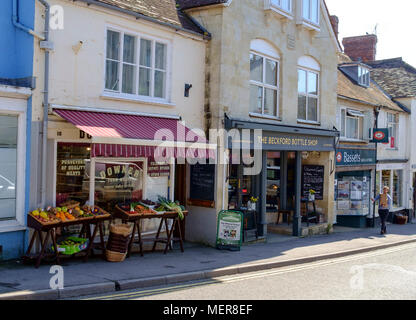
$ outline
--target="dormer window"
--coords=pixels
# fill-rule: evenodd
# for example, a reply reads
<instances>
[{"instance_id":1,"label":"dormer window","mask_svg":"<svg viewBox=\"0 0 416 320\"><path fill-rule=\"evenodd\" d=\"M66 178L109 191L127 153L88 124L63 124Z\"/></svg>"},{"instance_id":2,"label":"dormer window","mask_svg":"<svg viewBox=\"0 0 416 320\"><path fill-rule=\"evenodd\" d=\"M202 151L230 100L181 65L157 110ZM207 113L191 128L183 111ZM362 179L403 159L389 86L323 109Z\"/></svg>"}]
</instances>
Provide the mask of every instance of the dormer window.
<instances>
[{"instance_id":1,"label":"dormer window","mask_svg":"<svg viewBox=\"0 0 416 320\"><path fill-rule=\"evenodd\" d=\"M292 0L265 0L265 9L267 10L271 10L277 13L284 18L293 19L292 8Z\"/></svg>"},{"instance_id":2,"label":"dormer window","mask_svg":"<svg viewBox=\"0 0 416 320\"><path fill-rule=\"evenodd\" d=\"M363 86L369 87L370 85L370 73L369 69L365 68L361 66L358 66L358 83Z\"/></svg>"}]
</instances>

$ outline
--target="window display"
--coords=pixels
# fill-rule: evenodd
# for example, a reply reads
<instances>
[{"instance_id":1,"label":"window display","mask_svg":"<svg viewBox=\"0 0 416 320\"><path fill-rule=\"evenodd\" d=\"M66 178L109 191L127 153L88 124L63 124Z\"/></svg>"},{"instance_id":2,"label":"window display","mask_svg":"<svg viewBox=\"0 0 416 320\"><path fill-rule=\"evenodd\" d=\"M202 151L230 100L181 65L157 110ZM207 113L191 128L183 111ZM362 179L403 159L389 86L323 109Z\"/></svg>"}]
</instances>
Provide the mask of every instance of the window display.
<instances>
[{"instance_id":1,"label":"window display","mask_svg":"<svg viewBox=\"0 0 416 320\"><path fill-rule=\"evenodd\" d=\"M370 208L370 171L360 171L358 172L345 172L337 174L336 198L338 215L368 215Z\"/></svg>"}]
</instances>

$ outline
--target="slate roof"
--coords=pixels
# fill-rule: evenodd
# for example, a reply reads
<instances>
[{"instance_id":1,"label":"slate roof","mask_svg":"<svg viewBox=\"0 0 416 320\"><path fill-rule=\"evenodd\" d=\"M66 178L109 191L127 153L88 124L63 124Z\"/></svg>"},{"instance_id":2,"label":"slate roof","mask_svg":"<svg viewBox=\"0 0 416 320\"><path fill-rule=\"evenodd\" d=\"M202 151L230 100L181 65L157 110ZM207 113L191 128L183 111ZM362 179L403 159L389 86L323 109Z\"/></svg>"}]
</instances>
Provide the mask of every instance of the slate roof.
<instances>
[{"instance_id":1,"label":"slate roof","mask_svg":"<svg viewBox=\"0 0 416 320\"><path fill-rule=\"evenodd\" d=\"M376 82L394 99L406 97L416 97L416 69L403 61L402 58L397 58L393 59L381 60L366 63L373 68L372 75Z\"/></svg>"},{"instance_id":2,"label":"slate roof","mask_svg":"<svg viewBox=\"0 0 416 320\"><path fill-rule=\"evenodd\" d=\"M370 85L371 86L367 88L359 85L351 79L345 74L340 70L338 70L338 85L337 92L338 96L343 97L354 100L358 102L370 104L376 106L382 106L397 111L404 111L382 91L374 81L371 81ZM340 64L344 63L353 62L350 58L344 54L341 53L338 60ZM371 71L371 78L372 76L372 70Z\"/></svg>"},{"instance_id":3,"label":"slate roof","mask_svg":"<svg viewBox=\"0 0 416 320\"><path fill-rule=\"evenodd\" d=\"M205 6L220 4L228 2L228 0L177 0L178 5L179 3L180 9L188 9Z\"/></svg>"},{"instance_id":4,"label":"slate roof","mask_svg":"<svg viewBox=\"0 0 416 320\"><path fill-rule=\"evenodd\" d=\"M205 31L191 18L185 13L180 10L176 3L176 0L96 0L99 2L118 8L130 11L131 12L140 14L154 19L162 23L168 24L174 27L182 28L203 35Z\"/></svg>"}]
</instances>

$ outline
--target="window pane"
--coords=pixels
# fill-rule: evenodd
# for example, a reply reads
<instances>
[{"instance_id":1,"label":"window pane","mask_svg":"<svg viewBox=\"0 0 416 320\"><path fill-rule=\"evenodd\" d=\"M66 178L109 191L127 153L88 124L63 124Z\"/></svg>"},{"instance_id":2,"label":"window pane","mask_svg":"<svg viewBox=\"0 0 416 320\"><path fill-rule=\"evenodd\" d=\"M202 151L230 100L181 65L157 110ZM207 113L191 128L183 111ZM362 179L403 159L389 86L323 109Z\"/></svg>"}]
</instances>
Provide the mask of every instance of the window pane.
<instances>
[{"instance_id":1,"label":"window pane","mask_svg":"<svg viewBox=\"0 0 416 320\"><path fill-rule=\"evenodd\" d=\"M153 43L149 40L141 39L140 42L140 65L143 66L151 67L152 44Z\"/></svg>"},{"instance_id":2,"label":"window pane","mask_svg":"<svg viewBox=\"0 0 416 320\"><path fill-rule=\"evenodd\" d=\"M119 90L119 63L117 62L107 60L106 63L106 81L105 88L110 90L117 91Z\"/></svg>"},{"instance_id":3,"label":"window pane","mask_svg":"<svg viewBox=\"0 0 416 320\"><path fill-rule=\"evenodd\" d=\"M308 119L306 120L313 121L318 121L317 107L317 103L318 99L313 97L308 97Z\"/></svg>"},{"instance_id":4,"label":"window pane","mask_svg":"<svg viewBox=\"0 0 416 320\"><path fill-rule=\"evenodd\" d=\"M150 73L151 75L150 69L142 68L140 68L139 75L139 95L148 96L150 96Z\"/></svg>"},{"instance_id":5,"label":"window pane","mask_svg":"<svg viewBox=\"0 0 416 320\"><path fill-rule=\"evenodd\" d=\"M259 82L263 82L263 58L254 54L250 54L250 80L258 81Z\"/></svg>"},{"instance_id":6,"label":"window pane","mask_svg":"<svg viewBox=\"0 0 416 320\"><path fill-rule=\"evenodd\" d=\"M261 114L262 112L263 89L263 88L258 86L252 85L250 85L250 112L259 113Z\"/></svg>"},{"instance_id":7,"label":"window pane","mask_svg":"<svg viewBox=\"0 0 416 320\"><path fill-rule=\"evenodd\" d=\"M401 170L394 170L393 173L393 206L396 207L401 207L402 205L402 200L401 202L402 194L402 177L403 171Z\"/></svg>"},{"instance_id":8,"label":"window pane","mask_svg":"<svg viewBox=\"0 0 416 320\"><path fill-rule=\"evenodd\" d=\"M303 0L303 17L306 19L310 20L310 0Z\"/></svg>"},{"instance_id":9,"label":"window pane","mask_svg":"<svg viewBox=\"0 0 416 320\"><path fill-rule=\"evenodd\" d=\"M391 187L390 185L390 181L391 171L389 170L383 170L382 173L382 185L380 193L381 192L382 192L383 187L386 186L390 188Z\"/></svg>"},{"instance_id":10,"label":"window pane","mask_svg":"<svg viewBox=\"0 0 416 320\"><path fill-rule=\"evenodd\" d=\"M347 117L347 138L354 139L358 139L358 119L356 118Z\"/></svg>"},{"instance_id":11,"label":"window pane","mask_svg":"<svg viewBox=\"0 0 416 320\"><path fill-rule=\"evenodd\" d=\"M311 7L312 5L311 12L311 19L314 23L318 24L319 20L319 1L317 0L312 0L312 2Z\"/></svg>"},{"instance_id":12,"label":"window pane","mask_svg":"<svg viewBox=\"0 0 416 320\"><path fill-rule=\"evenodd\" d=\"M154 96L160 98L165 98L165 86L166 80L165 82L166 74L167 73L160 71L155 71L155 81Z\"/></svg>"},{"instance_id":13,"label":"window pane","mask_svg":"<svg viewBox=\"0 0 416 320\"><path fill-rule=\"evenodd\" d=\"M129 63L134 64L135 62L135 37L127 35L124 35L123 57L123 61Z\"/></svg>"},{"instance_id":14,"label":"window pane","mask_svg":"<svg viewBox=\"0 0 416 320\"><path fill-rule=\"evenodd\" d=\"M318 78L317 74L310 72L308 72L308 92L309 94L318 95Z\"/></svg>"},{"instance_id":15,"label":"window pane","mask_svg":"<svg viewBox=\"0 0 416 320\"><path fill-rule=\"evenodd\" d=\"M360 118L358 119L359 123L359 129L358 138L361 140L365 139L364 138L364 134L363 136L364 130L364 118Z\"/></svg>"},{"instance_id":16,"label":"window pane","mask_svg":"<svg viewBox=\"0 0 416 320\"><path fill-rule=\"evenodd\" d=\"M131 94L135 94L135 87L136 79L135 81L136 68L133 66L124 64L123 67L122 89L122 92L125 93Z\"/></svg>"},{"instance_id":17,"label":"window pane","mask_svg":"<svg viewBox=\"0 0 416 320\"><path fill-rule=\"evenodd\" d=\"M306 71L298 69L298 92L301 93L306 93Z\"/></svg>"},{"instance_id":18,"label":"window pane","mask_svg":"<svg viewBox=\"0 0 416 320\"><path fill-rule=\"evenodd\" d=\"M277 114L277 90L269 89L265 89L265 93L264 110L264 114L272 116L276 116Z\"/></svg>"},{"instance_id":19,"label":"window pane","mask_svg":"<svg viewBox=\"0 0 416 320\"><path fill-rule=\"evenodd\" d=\"M5 219L11 219L16 217L16 189L17 167L17 140L18 120L17 116L0 116L0 220Z\"/></svg>"},{"instance_id":20,"label":"window pane","mask_svg":"<svg viewBox=\"0 0 416 320\"><path fill-rule=\"evenodd\" d=\"M282 0L282 8L285 10L290 12L291 11L290 4L291 0Z\"/></svg>"},{"instance_id":21,"label":"window pane","mask_svg":"<svg viewBox=\"0 0 416 320\"><path fill-rule=\"evenodd\" d=\"M107 59L118 60L119 60L119 54L120 34L117 32L113 32L115 31L108 30L107 33Z\"/></svg>"},{"instance_id":22,"label":"window pane","mask_svg":"<svg viewBox=\"0 0 416 320\"><path fill-rule=\"evenodd\" d=\"M306 120L306 96L300 95L298 97L298 119L305 120Z\"/></svg>"},{"instance_id":23,"label":"window pane","mask_svg":"<svg viewBox=\"0 0 416 320\"><path fill-rule=\"evenodd\" d=\"M160 43L156 43L155 56L155 66L157 69L166 70L166 45Z\"/></svg>"},{"instance_id":24,"label":"window pane","mask_svg":"<svg viewBox=\"0 0 416 320\"><path fill-rule=\"evenodd\" d=\"M271 61L273 60L266 59L266 83L270 85L277 86L277 75L278 63L275 61Z\"/></svg>"}]
</instances>

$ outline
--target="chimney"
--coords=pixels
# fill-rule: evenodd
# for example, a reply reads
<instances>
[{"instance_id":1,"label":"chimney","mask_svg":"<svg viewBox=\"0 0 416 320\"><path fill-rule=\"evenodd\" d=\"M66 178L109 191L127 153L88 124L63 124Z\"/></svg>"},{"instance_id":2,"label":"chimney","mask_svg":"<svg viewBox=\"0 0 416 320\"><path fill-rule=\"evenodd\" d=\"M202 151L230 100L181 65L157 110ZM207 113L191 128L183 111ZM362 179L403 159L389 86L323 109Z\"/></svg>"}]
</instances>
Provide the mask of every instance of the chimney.
<instances>
[{"instance_id":1,"label":"chimney","mask_svg":"<svg viewBox=\"0 0 416 320\"><path fill-rule=\"evenodd\" d=\"M339 18L335 15L331 15L330 17L330 21L334 31L337 39L338 39L339 35L339 28L338 30L339 22Z\"/></svg>"},{"instance_id":2,"label":"chimney","mask_svg":"<svg viewBox=\"0 0 416 320\"><path fill-rule=\"evenodd\" d=\"M344 53L348 55L353 61L364 61L362 62L372 61L376 60L376 48L378 39L376 35L372 34L369 34L361 36L349 37L343 39Z\"/></svg>"}]
</instances>

